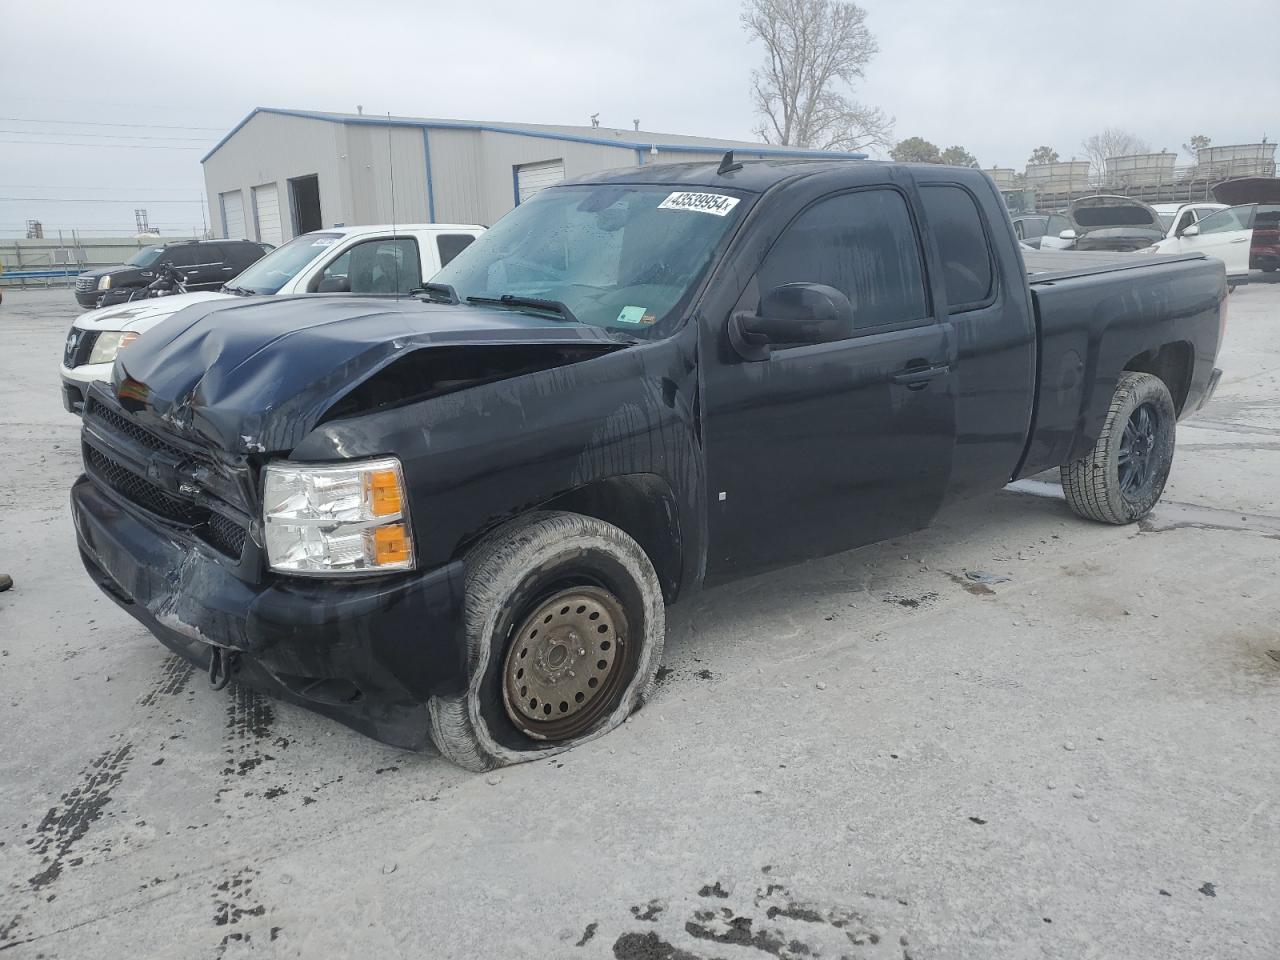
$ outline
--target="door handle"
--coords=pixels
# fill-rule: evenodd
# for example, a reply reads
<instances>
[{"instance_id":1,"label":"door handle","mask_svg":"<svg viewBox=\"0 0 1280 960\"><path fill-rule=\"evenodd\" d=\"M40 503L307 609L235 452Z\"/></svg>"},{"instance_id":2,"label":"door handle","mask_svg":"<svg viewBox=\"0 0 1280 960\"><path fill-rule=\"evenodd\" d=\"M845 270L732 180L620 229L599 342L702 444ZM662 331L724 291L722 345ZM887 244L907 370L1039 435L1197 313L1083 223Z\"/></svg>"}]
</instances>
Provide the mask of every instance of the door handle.
<instances>
[{"instance_id":1,"label":"door handle","mask_svg":"<svg viewBox=\"0 0 1280 960\"><path fill-rule=\"evenodd\" d=\"M949 364L939 364L930 366L917 366L909 367L893 375L891 379L893 383L906 386L912 390L920 390L927 386L928 382L933 378L947 374L950 370Z\"/></svg>"},{"instance_id":2,"label":"door handle","mask_svg":"<svg viewBox=\"0 0 1280 960\"><path fill-rule=\"evenodd\" d=\"M1242 237L1231 240L1230 243L1241 243L1246 242L1251 238L1247 237Z\"/></svg>"}]
</instances>

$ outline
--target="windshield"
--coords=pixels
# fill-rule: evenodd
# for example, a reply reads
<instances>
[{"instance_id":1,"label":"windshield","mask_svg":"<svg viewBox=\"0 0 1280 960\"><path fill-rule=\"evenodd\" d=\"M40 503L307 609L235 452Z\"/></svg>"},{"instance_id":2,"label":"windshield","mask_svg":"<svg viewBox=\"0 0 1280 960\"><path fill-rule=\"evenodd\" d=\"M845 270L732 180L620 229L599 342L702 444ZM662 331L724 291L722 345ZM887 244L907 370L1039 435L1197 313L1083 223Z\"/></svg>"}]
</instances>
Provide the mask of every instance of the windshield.
<instances>
[{"instance_id":1,"label":"windshield","mask_svg":"<svg viewBox=\"0 0 1280 960\"><path fill-rule=\"evenodd\" d=\"M125 262L128 265L145 268L151 266L160 256L164 250L163 246L151 247L141 249L132 257Z\"/></svg>"},{"instance_id":2,"label":"windshield","mask_svg":"<svg viewBox=\"0 0 1280 960\"><path fill-rule=\"evenodd\" d=\"M1158 213L1158 219L1161 227L1166 232L1172 227L1174 214Z\"/></svg>"},{"instance_id":3,"label":"windshield","mask_svg":"<svg viewBox=\"0 0 1280 960\"><path fill-rule=\"evenodd\" d=\"M434 277L434 282L451 285L465 304L470 298L493 299L510 296L563 302L579 321L643 336L661 336L671 331L718 249L746 205L724 190L684 192L658 186L608 184L557 187L545 190L515 208ZM513 304L513 308L538 312L538 308Z\"/></svg>"},{"instance_id":4,"label":"windshield","mask_svg":"<svg viewBox=\"0 0 1280 960\"><path fill-rule=\"evenodd\" d=\"M304 268L340 239L343 234L333 233L310 233L298 237L275 249L252 264L225 285L229 288L238 288L258 294L267 295L275 294Z\"/></svg>"}]
</instances>

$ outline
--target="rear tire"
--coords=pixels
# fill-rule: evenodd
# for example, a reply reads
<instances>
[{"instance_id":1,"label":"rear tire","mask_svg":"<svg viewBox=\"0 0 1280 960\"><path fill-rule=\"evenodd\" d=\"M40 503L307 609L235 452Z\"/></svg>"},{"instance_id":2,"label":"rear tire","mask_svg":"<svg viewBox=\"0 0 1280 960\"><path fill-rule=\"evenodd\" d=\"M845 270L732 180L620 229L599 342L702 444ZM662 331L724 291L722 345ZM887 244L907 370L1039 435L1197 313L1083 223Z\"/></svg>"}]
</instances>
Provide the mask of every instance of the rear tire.
<instances>
[{"instance_id":1,"label":"rear tire","mask_svg":"<svg viewBox=\"0 0 1280 960\"><path fill-rule=\"evenodd\" d=\"M457 695L432 697L428 703L432 739L444 757L469 770L479 771L560 753L612 730L647 700L653 690L665 640L665 610L661 586L648 556L628 534L604 521L573 513L535 512L511 522L480 541L466 556L465 634L468 686Z\"/></svg>"},{"instance_id":2,"label":"rear tire","mask_svg":"<svg viewBox=\"0 0 1280 960\"><path fill-rule=\"evenodd\" d=\"M1121 377L1114 394L1100 436L1089 454L1060 468L1062 485L1069 507L1081 517L1111 524L1127 524L1145 517L1158 501L1168 478L1175 446L1176 410L1165 383L1154 375L1130 372Z\"/></svg>"}]
</instances>

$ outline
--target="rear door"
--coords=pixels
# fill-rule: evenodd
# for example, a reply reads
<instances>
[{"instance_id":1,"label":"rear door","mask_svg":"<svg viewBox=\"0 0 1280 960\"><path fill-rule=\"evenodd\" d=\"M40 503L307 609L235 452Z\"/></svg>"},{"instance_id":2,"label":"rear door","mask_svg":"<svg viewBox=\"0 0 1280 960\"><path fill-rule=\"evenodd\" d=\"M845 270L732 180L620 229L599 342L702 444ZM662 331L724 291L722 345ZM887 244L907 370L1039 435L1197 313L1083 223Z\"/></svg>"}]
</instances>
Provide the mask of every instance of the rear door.
<instances>
[{"instance_id":1,"label":"rear door","mask_svg":"<svg viewBox=\"0 0 1280 960\"><path fill-rule=\"evenodd\" d=\"M948 495L958 498L998 489L1010 480L1020 461L1031 422L1035 388L1036 350L1035 329L1022 275L1004 276L1014 268L1008 262L1002 271L999 245L996 230L1005 230L996 195L947 178L942 166L937 175L916 172L929 237L935 249L934 260L941 274L947 312L958 348L954 374L956 394L956 444Z\"/></svg>"},{"instance_id":2,"label":"rear door","mask_svg":"<svg viewBox=\"0 0 1280 960\"><path fill-rule=\"evenodd\" d=\"M236 190L220 194L220 204L226 237L233 239L243 238L247 236L245 224L243 196L241 191Z\"/></svg>"},{"instance_id":3,"label":"rear door","mask_svg":"<svg viewBox=\"0 0 1280 960\"><path fill-rule=\"evenodd\" d=\"M857 327L851 338L835 342L776 348L762 361L745 361L723 347L727 315L709 318L717 345L705 366L709 547L706 581L711 582L880 540L927 525L944 498L955 437L955 405L948 325L933 313L915 210L905 188L881 184L821 195L793 211L742 291L735 309L757 310L762 293L782 284L800 282L827 284L846 293L854 307ZM854 174L868 180L877 173L873 170Z\"/></svg>"},{"instance_id":4,"label":"rear door","mask_svg":"<svg viewBox=\"0 0 1280 960\"><path fill-rule=\"evenodd\" d=\"M260 241L275 245L282 244L283 234L277 183L270 183L252 187L257 237Z\"/></svg>"},{"instance_id":5,"label":"rear door","mask_svg":"<svg viewBox=\"0 0 1280 960\"><path fill-rule=\"evenodd\" d=\"M541 190L565 180L564 164L562 158L547 161L518 165L514 168L515 178L515 200L517 205L524 202Z\"/></svg>"},{"instance_id":6,"label":"rear door","mask_svg":"<svg viewBox=\"0 0 1280 960\"><path fill-rule=\"evenodd\" d=\"M182 276L186 284L196 290L208 282L209 265L203 262L206 256L221 257L221 251L214 244L194 243L186 243L169 247L161 259L161 263L168 263Z\"/></svg>"}]
</instances>

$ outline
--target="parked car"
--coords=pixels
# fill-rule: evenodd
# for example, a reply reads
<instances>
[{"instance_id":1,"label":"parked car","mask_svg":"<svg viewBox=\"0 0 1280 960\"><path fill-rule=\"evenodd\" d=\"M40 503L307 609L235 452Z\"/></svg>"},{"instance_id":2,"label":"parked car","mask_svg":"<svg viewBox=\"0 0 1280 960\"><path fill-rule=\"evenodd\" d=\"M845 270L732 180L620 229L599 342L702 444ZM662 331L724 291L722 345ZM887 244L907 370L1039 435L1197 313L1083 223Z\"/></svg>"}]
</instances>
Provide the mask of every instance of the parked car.
<instances>
[{"instance_id":1,"label":"parked car","mask_svg":"<svg viewBox=\"0 0 1280 960\"><path fill-rule=\"evenodd\" d=\"M1146 248L1144 252L1163 254L1199 253L1223 260L1229 280L1233 285L1246 281L1253 270L1271 272L1280 267L1280 204L1248 204L1223 209L1184 229L1176 236L1162 240Z\"/></svg>"},{"instance_id":2,"label":"parked car","mask_svg":"<svg viewBox=\"0 0 1280 960\"><path fill-rule=\"evenodd\" d=\"M1073 242L1069 239L1062 239L1060 235L1071 228L1070 221L1060 213L1015 214L1012 218L1016 237L1034 249L1067 249Z\"/></svg>"},{"instance_id":3,"label":"parked car","mask_svg":"<svg viewBox=\"0 0 1280 960\"><path fill-rule=\"evenodd\" d=\"M1021 252L996 185L980 171L960 167L804 161L736 163L726 160L610 172L545 189L512 211L432 279L421 299L284 298L191 307L119 354L110 383L92 383L81 431L86 470L70 494L80 554L92 579L167 646L207 670L217 686L233 676L406 748L436 744L445 757L474 770L545 756L615 728L650 695L662 657L667 604L686 601L703 587L926 527L942 505L1060 466L1068 505L1082 517L1120 525L1144 517L1160 497L1174 454L1175 425L1213 394L1226 288L1221 263L1198 256L1143 258Z\"/></svg>"},{"instance_id":4,"label":"parked car","mask_svg":"<svg viewBox=\"0 0 1280 960\"><path fill-rule=\"evenodd\" d=\"M1105 195L1096 195L1078 199L1071 204L1066 215L1070 223L1068 228L1059 234L1059 238L1067 243L1064 249L1087 251L1129 252L1148 247L1164 237L1165 231L1157 212L1146 203L1129 197Z\"/></svg>"},{"instance_id":5,"label":"parked car","mask_svg":"<svg viewBox=\"0 0 1280 960\"><path fill-rule=\"evenodd\" d=\"M220 291L206 290L132 302L83 314L75 320L65 343L61 372L64 407L75 414L83 409L86 387L93 380L108 379L118 351L175 313L194 304L216 300L225 302L246 296L283 295L316 292L346 292L376 295L407 294L468 246L484 229L477 225L427 224L335 228L302 235L280 246L225 283Z\"/></svg>"},{"instance_id":6,"label":"parked car","mask_svg":"<svg viewBox=\"0 0 1280 960\"><path fill-rule=\"evenodd\" d=\"M270 246L247 240L216 240L212 241L183 241L144 247L123 264L90 270L77 275L74 289L76 300L84 308L97 308L104 292L121 287L145 287L156 278L156 268L167 263L184 273L191 289L216 289L266 253Z\"/></svg>"},{"instance_id":7,"label":"parked car","mask_svg":"<svg viewBox=\"0 0 1280 960\"><path fill-rule=\"evenodd\" d=\"M1182 230L1198 222L1213 213L1226 208L1226 204L1210 202L1195 202L1191 203L1157 203L1151 205L1158 215L1161 225L1164 229L1166 238L1177 236Z\"/></svg>"}]
</instances>

